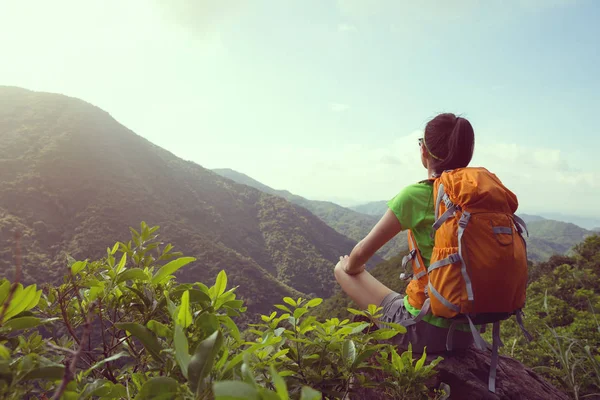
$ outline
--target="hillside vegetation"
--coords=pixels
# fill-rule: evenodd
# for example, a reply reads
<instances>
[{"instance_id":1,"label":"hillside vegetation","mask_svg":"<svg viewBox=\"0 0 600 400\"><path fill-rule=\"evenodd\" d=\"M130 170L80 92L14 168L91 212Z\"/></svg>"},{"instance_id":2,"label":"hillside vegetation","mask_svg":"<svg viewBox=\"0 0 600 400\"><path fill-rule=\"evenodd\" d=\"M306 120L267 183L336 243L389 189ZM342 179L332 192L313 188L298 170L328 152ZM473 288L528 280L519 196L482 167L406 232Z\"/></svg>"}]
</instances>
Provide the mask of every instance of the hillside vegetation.
<instances>
[{"instance_id":1,"label":"hillside vegetation","mask_svg":"<svg viewBox=\"0 0 600 400\"><path fill-rule=\"evenodd\" d=\"M0 87L0 232L5 241L0 253L0 270L9 275L13 267L13 232L21 231L25 282L59 282L62 278L67 254L77 258L100 256L116 237L121 239L130 226L138 226L140 220L161 227L163 240L177 243L182 252L198 259L177 276L183 282L213 279L220 270L226 270L233 285L240 285L239 293L252 311L262 311L283 297L310 294L326 297L332 294L334 286L332 269L339 256L350 253L356 242L335 231L307 210L284 199L226 179L192 162L185 161L140 137L120 124L106 112L81 100L55 94L39 93L12 87Z\"/></svg>"},{"instance_id":2,"label":"hillside vegetation","mask_svg":"<svg viewBox=\"0 0 600 400\"><path fill-rule=\"evenodd\" d=\"M286 190L276 190L253 179L245 174L229 169L216 169L215 172L238 183L250 186L267 193L282 197L291 202L307 209L338 232L356 241L362 240L371 230L379 220L385 211L379 215L370 215L354 211L331 202L323 201L309 200L303 197L293 194ZM408 249L407 234L400 234L389 242L379 250L377 254L386 259L395 256Z\"/></svg>"},{"instance_id":3,"label":"hillside vegetation","mask_svg":"<svg viewBox=\"0 0 600 400\"><path fill-rule=\"evenodd\" d=\"M174 273L188 266L195 258L178 256L168 250L157 251L157 228L142 224L139 232L133 230L131 243L120 242L110 247L104 257L92 261L70 260L63 284L39 290L36 285L25 286L15 281L0 279L0 397L9 400L28 398L50 399L223 400L283 400L360 399L376 394L399 400L441 398L449 393L426 385L436 373L434 368L442 358L428 362L425 355L414 358L409 350L399 355L394 346L381 342L407 331L395 324L374 329L381 316L380 309L374 306L365 311L353 311L369 322L352 322L335 318L320 321L307 313L319 306L322 300L286 297L272 307L277 310L260 316L248 332L241 332L234 319L245 313L244 302L237 299L237 288L231 286L226 273L221 271L211 286L201 283L181 284L175 280ZM376 382L369 377L374 369L380 371ZM42 335L51 330L53 335L44 341Z\"/></svg>"}]
</instances>

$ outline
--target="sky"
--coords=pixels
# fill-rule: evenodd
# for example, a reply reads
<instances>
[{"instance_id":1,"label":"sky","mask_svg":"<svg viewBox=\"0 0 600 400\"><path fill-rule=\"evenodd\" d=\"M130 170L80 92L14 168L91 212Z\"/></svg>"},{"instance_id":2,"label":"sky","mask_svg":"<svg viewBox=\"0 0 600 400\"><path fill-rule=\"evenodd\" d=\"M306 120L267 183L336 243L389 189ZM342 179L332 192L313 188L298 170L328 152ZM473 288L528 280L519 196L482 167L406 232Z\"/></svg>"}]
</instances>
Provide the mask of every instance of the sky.
<instances>
[{"instance_id":1,"label":"sky","mask_svg":"<svg viewBox=\"0 0 600 400\"><path fill-rule=\"evenodd\" d=\"M476 145L472 166L483 166L495 173L520 199L520 211L532 213L556 212L600 218L600 164L597 157L600 146L600 23L600 2L593 0L460 0L450 1L358 0L163 0L52 0L0 0L0 84L69 95L99 106L136 133L179 156L208 168L233 168L277 189L285 189L308 198L333 200L345 205L392 198L406 185L427 177L420 163L418 143L427 121L440 112L455 112L470 120L475 129Z\"/></svg>"}]
</instances>

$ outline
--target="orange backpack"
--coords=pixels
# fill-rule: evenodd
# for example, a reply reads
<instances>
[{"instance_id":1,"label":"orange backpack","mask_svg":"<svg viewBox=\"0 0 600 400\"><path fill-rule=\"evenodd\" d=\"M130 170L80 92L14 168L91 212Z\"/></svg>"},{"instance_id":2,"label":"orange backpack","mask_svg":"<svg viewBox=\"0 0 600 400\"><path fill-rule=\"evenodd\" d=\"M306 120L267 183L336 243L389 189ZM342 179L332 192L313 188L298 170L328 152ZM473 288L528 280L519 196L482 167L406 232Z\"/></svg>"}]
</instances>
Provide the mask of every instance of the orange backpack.
<instances>
[{"instance_id":1,"label":"orange backpack","mask_svg":"<svg viewBox=\"0 0 600 400\"><path fill-rule=\"evenodd\" d=\"M413 276L407 288L408 302L422 312L404 325L413 325L429 313L453 321L448 331L447 349L451 351L451 337L457 323L469 323L477 347L481 349L492 348L492 356L489 381L489 390L495 393L495 377L498 358L498 347L502 345L500 339L500 321L515 315L520 326L527 338L531 340L522 323L522 309L525 304L528 275L526 244L522 234L526 229L525 222L515 215L518 205L517 197L502 184L496 176L484 168L463 168L444 172L434 180L433 187L436 220L432 227L435 241L429 267L426 269L412 233L408 231L409 247L410 251L403 261L405 267L412 261ZM481 329L475 326L493 323L493 346L488 345L479 334Z\"/></svg>"}]
</instances>

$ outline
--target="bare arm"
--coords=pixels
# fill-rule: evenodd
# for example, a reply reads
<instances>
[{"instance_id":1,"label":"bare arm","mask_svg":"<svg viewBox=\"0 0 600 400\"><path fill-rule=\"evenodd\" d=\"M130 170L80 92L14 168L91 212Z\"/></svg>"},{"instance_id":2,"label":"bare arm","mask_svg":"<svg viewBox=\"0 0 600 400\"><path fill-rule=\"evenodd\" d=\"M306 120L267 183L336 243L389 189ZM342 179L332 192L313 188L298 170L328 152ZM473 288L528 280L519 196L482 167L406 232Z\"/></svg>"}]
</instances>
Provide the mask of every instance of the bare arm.
<instances>
[{"instance_id":1,"label":"bare arm","mask_svg":"<svg viewBox=\"0 0 600 400\"><path fill-rule=\"evenodd\" d=\"M367 261L384 245L402 230L401 226L396 216L389 208L384 215L366 237L355 246L347 260L344 270L347 274L354 275L362 272Z\"/></svg>"}]
</instances>

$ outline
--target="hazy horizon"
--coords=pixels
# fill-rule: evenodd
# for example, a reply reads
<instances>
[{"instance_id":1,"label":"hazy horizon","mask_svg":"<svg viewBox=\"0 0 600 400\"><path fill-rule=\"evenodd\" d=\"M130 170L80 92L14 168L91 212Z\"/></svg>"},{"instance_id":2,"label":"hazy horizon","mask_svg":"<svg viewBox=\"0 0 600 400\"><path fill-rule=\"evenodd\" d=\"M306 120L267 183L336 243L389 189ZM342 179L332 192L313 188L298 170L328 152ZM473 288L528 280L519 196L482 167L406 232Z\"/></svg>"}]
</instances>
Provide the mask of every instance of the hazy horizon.
<instances>
[{"instance_id":1,"label":"hazy horizon","mask_svg":"<svg viewBox=\"0 0 600 400\"><path fill-rule=\"evenodd\" d=\"M0 31L6 39L0 45L5 62L0 65L0 84L75 96L102 108L131 130L179 156L209 168L232 168L276 189L284 189L310 199L332 200L345 206L392 198L404 185L425 178L416 142L427 120L440 111L461 113L472 122L476 133L476 150L472 165L482 165L493 171L519 196L522 212L542 214L555 212L599 218L600 174L596 152L600 145L600 138L594 112L600 108L599 56L596 40L600 35L600 4L589 0L513 0L510 8L498 1L462 0L449 4L347 0L321 2L171 1L88 2L61 0L49 3L0 1Z\"/></svg>"}]
</instances>

